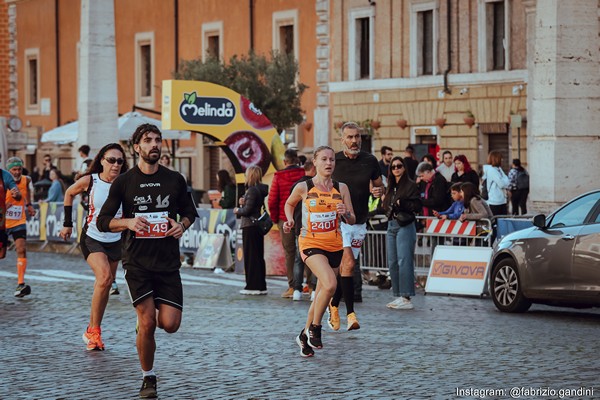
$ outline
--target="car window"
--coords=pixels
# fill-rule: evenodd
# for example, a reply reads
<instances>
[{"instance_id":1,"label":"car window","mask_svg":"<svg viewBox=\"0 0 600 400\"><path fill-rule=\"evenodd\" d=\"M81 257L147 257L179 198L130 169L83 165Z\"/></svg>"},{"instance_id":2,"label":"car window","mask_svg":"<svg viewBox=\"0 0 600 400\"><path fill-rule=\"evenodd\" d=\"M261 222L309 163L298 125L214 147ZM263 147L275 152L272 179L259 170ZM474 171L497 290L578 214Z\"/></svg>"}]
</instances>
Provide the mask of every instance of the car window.
<instances>
[{"instance_id":1,"label":"car window","mask_svg":"<svg viewBox=\"0 0 600 400\"><path fill-rule=\"evenodd\" d=\"M558 211L552 216L549 226L549 228L557 228L571 226L581 225L584 223L585 219L596 204L600 198L600 192L595 192L571 202Z\"/></svg>"}]
</instances>

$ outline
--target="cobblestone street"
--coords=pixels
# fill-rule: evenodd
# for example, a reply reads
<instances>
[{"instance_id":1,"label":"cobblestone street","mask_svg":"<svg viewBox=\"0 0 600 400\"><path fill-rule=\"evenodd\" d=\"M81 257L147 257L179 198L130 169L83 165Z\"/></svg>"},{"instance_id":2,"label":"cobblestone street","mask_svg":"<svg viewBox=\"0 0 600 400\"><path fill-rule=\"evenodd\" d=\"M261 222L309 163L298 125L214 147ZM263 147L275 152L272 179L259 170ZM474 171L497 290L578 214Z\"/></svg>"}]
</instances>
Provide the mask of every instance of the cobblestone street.
<instances>
[{"instance_id":1,"label":"cobblestone street","mask_svg":"<svg viewBox=\"0 0 600 400\"><path fill-rule=\"evenodd\" d=\"M294 339L304 323L309 303L307 299L297 302L279 297L287 285L282 278L268 279L268 296L241 296L238 292L243 286L243 276L232 274L215 274L211 271L184 269L182 273L185 300L183 321L179 332L170 335L158 330L155 369L159 377L159 399L360 399L457 398L457 389L506 389L505 396L487 396L493 398L510 398L508 389L515 387L564 389L593 388L598 382L598 366L600 314L596 309L579 311L535 305L524 315L509 315L498 312L490 299L468 298L416 294L414 311L393 311L386 308L392 292L365 285L362 303L355 305L362 329L353 332L323 330L324 348L308 359L301 358ZM10 251L0 269L0 343L1 399L136 399L141 382L141 373L135 347L135 316L120 269L118 273L121 294L110 298L102 328L107 351L86 352L81 336L88 320L94 274L80 256L29 252L26 280L33 293L22 300L13 297L16 280L14 251ZM540 395L520 398L558 398ZM574 396L578 398L598 397L600 388L593 396Z\"/></svg>"}]
</instances>

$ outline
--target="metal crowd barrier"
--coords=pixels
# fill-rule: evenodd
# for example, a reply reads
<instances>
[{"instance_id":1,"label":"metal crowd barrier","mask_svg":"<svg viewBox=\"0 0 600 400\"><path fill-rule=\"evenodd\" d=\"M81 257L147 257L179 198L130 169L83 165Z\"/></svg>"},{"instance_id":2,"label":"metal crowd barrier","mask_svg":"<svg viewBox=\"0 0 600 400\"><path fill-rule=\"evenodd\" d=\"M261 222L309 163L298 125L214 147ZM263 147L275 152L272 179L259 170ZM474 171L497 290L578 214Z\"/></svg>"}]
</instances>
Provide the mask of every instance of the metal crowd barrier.
<instances>
[{"instance_id":1,"label":"metal crowd barrier","mask_svg":"<svg viewBox=\"0 0 600 400\"><path fill-rule=\"evenodd\" d=\"M417 242L414 255L416 277L427 276L429 271L432 256L437 245L492 247L492 222L489 218L476 221L466 221L462 223L457 220L442 220L435 217L419 217L417 219ZM367 231L359 259L361 271L373 271L379 273L388 273L386 246L386 230L372 229ZM382 217L378 216L379 223Z\"/></svg>"}]
</instances>

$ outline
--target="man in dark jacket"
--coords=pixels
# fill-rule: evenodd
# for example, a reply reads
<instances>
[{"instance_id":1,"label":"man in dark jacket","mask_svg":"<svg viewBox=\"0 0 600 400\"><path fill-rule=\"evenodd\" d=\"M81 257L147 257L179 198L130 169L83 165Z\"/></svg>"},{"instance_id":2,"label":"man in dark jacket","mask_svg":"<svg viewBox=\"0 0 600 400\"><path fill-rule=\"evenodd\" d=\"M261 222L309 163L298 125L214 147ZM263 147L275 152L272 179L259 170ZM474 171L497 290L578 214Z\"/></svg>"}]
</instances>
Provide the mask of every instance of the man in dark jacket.
<instances>
[{"instance_id":1,"label":"man in dark jacket","mask_svg":"<svg viewBox=\"0 0 600 400\"><path fill-rule=\"evenodd\" d=\"M278 224L282 245L284 250L285 258L286 271L288 282L288 289L280 296L284 298L292 298L294 291L294 276L293 271L296 251L295 236L293 232L285 233L283 229L283 223L287 221L284 210L285 203L290 195L293 184L305 175L304 169L298 166L298 155L296 150L292 149L287 149L284 154L284 163L286 167L283 170L275 172L270 189L268 200L268 206L270 215L273 222ZM300 292L297 296L301 296Z\"/></svg>"},{"instance_id":2,"label":"man in dark jacket","mask_svg":"<svg viewBox=\"0 0 600 400\"><path fill-rule=\"evenodd\" d=\"M421 162L417 167L416 172L416 176L422 180L425 184L424 198L422 200L424 216L433 216L433 211L441 212L449 208L450 204L450 200L447 189L447 182L443 175L438 172L436 172L433 166L427 162Z\"/></svg>"}]
</instances>

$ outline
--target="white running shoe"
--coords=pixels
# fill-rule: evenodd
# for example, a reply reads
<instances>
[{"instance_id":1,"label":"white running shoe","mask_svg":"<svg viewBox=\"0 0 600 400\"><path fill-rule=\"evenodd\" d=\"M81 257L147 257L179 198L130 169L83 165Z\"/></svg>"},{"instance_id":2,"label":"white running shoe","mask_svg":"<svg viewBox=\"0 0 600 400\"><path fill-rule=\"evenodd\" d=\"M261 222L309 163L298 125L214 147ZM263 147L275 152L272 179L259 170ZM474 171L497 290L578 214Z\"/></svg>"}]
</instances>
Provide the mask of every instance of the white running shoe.
<instances>
[{"instance_id":1,"label":"white running shoe","mask_svg":"<svg viewBox=\"0 0 600 400\"><path fill-rule=\"evenodd\" d=\"M388 304L388 307L394 309L406 310L410 310L414 308L414 306L410 300L404 297L400 297L391 303Z\"/></svg>"},{"instance_id":2,"label":"white running shoe","mask_svg":"<svg viewBox=\"0 0 600 400\"><path fill-rule=\"evenodd\" d=\"M302 292L298 290L294 290L293 295L292 297L293 301L300 301L302 298Z\"/></svg>"}]
</instances>

